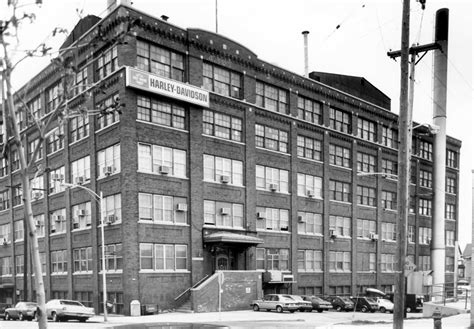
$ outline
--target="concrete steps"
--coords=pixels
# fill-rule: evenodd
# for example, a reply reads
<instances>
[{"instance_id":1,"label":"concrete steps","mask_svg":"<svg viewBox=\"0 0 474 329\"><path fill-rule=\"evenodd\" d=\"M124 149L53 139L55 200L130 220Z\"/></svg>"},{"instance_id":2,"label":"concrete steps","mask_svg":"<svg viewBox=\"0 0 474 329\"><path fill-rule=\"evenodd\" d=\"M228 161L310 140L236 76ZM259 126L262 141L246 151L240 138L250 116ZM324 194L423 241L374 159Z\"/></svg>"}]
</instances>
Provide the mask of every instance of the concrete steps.
<instances>
[{"instance_id":1,"label":"concrete steps","mask_svg":"<svg viewBox=\"0 0 474 329\"><path fill-rule=\"evenodd\" d=\"M187 313L194 313L194 312L191 307L191 302L192 301L188 300L176 309L175 310L176 312Z\"/></svg>"}]
</instances>

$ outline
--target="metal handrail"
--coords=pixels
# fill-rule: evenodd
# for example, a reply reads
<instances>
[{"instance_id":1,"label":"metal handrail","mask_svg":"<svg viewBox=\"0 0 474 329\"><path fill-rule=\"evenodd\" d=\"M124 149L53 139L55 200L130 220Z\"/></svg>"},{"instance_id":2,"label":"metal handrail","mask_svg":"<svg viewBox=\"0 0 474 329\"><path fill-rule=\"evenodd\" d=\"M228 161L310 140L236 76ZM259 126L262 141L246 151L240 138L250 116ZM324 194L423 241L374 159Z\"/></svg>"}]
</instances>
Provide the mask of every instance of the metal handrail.
<instances>
[{"instance_id":1,"label":"metal handrail","mask_svg":"<svg viewBox=\"0 0 474 329\"><path fill-rule=\"evenodd\" d=\"M176 301L178 300L192 289L198 286L203 282L210 276L208 275L206 275L191 287L188 288L176 297L175 298L174 300Z\"/></svg>"}]
</instances>

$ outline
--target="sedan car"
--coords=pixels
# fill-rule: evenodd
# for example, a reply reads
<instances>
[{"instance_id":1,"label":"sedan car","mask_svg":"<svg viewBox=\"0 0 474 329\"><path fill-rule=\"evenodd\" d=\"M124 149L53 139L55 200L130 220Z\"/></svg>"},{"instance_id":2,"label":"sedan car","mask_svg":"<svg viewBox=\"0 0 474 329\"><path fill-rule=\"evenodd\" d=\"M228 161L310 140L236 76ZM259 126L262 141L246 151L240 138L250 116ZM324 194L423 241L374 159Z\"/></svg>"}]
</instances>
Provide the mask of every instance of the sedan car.
<instances>
[{"instance_id":1,"label":"sedan car","mask_svg":"<svg viewBox=\"0 0 474 329\"><path fill-rule=\"evenodd\" d=\"M373 298L376 299L379 309L380 312L383 313L387 312L393 313L394 308L394 304L389 300L385 298L375 297Z\"/></svg>"},{"instance_id":2,"label":"sedan car","mask_svg":"<svg viewBox=\"0 0 474 329\"><path fill-rule=\"evenodd\" d=\"M91 317L95 315L94 309L86 307L78 301L59 299L54 299L46 303L46 308L47 318L53 321L57 322L62 321L66 321L72 319L79 320L80 322L84 322Z\"/></svg>"},{"instance_id":3,"label":"sedan car","mask_svg":"<svg viewBox=\"0 0 474 329\"><path fill-rule=\"evenodd\" d=\"M313 309L312 304L310 301L304 300L301 296L295 295L285 295L283 296L288 297L296 301L298 305L298 310L301 312L311 312Z\"/></svg>"},{"instance_id":4,"label":"sedan car","mask_svg":"<svg viewBox=\"0 0 474 329\"><path fill-rule=\"evenodd\" d=\"M279 313L284 311L288 311L292 313L299 309L298 303L293 299L281 294L267 294L262 299L254 300L250 305L254 311L259 311L260 309L264 309L268 311L274 310Z\"/></svg>"},{"instance_id":5,"label":"sedan car","mask_svg":"<svg viewBox=\"0 0 474 329\"><path fill-rule=\"evenodd\" d=\"M376 312L379 308L379 307L376 301L370 297L360 296L356 296L358 297L351 297L351 299L354 303L356 311L367 312L372 312L372 313Z\"/></svg>"},{"instance_id":6,"label":"sedan car","mask_svg":"<svg viewBox=\"0 0 474 329\"><path fill-rule=\"evenodd\" d=\"M341 296L329 296L324 298L326 300L332 304L333 308L337 311L352 311L354 308L354 303L349 297Z\"/></svg>"},{"instance_id":7,"label":"sedan car","mask_svg":"<svg viewBox=\"0 0 474 329\"><path fill-rule=\"evenodd\" d=\"M304 296L300 296L305 300L311 302L312 306L312 309L317 311L321 313L325 310L329 310L333 308L332 304L329 302L319 297L315 296L307 295L302 295Z\"/></svg>"},{"instance_id":8,"label":"sedan car","mask_svg":"<svg viewBox=\"0 0 474 329\"><path fill-rule=\"evenodd\" d=\"M32 321L36 316L37 309L38 307L37 303L31 302L18 302L14 307L10 307L5 309L4 314L4 320L15 320L17 319L21 321L25 320Z\"/></svg>"}]
</instances>

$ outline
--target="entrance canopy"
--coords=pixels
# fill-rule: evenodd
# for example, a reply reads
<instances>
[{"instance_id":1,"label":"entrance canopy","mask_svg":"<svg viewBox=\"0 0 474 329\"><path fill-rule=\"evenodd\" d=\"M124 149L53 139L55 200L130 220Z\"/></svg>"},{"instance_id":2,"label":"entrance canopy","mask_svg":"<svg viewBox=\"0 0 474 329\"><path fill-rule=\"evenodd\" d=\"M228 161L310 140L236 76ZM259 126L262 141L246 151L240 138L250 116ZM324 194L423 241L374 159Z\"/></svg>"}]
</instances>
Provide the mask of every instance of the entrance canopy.
<instances>
[{"instance_id":1,"label":"entrance canopy","mask_svg":"<svg viewBox=\"0 0 474 329\"><path fill-rule=\"evenodd\" d=\"M223 231L218 231L216 232L210 233L203 236L203 242L207 244L214 243L234 244L247 245L247 246L260 244L264 242L262 239L252 236L241 234Z\"/></svg>"}]
</instances>

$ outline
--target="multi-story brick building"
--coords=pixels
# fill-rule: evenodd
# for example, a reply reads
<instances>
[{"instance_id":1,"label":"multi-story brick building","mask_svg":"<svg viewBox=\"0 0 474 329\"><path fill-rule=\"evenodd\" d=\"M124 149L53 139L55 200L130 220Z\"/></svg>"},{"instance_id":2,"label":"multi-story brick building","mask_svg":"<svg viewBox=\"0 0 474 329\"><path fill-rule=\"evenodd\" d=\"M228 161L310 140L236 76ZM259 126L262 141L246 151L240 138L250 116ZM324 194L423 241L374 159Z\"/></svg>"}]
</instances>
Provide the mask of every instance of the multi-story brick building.
<instances>
[{"instance_id":1,"label":"multi-story brick building","mask_svg":"<svg viewBox=\"0 0 474 329\"><path fill-rule=\"evenodd\" d=\"M218 34L198 29L184 29L121 4L102 19L91 15L81 20L64 44L60 62L70 61L75 77L71 87L64 82L63 70L52 63L15 94L28 107L19 106L18 118L29 152L39 140L33 118L44 120L49 118L66 90L69 98L64 114L48 134L37 161L38 172L32 174L34 215L40 239L47 298L64 297L79 299L101 311L101 218L107 223L105 230L108 299L115 302L114 312L128 314L132 300L174 308L176 296L217 270L261 271L264 291L316 294L354 294L366 287L393 290L397 267L397 115L390 111L390 99L363 78L313 72L306 78L266 62L244 46ZM0 302L23 298L24 276L24 217L15 145L8 145L0 164L0 234L5 242L0 250L1 284ZM432 211L433 138L421 127L414 132L408 241L408 257L422 270L429 270ZM446 281L452 281L457 227L460 141L448 137L446 171ZM102 212L96 199L85 188L68 188L63 183L80 184L98 195L103 193Z\"/></svg>"}]
</instances>

